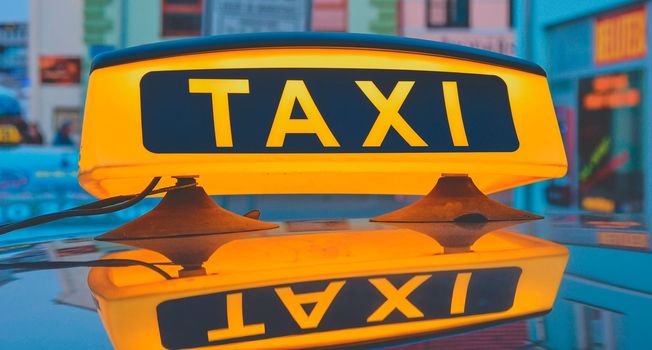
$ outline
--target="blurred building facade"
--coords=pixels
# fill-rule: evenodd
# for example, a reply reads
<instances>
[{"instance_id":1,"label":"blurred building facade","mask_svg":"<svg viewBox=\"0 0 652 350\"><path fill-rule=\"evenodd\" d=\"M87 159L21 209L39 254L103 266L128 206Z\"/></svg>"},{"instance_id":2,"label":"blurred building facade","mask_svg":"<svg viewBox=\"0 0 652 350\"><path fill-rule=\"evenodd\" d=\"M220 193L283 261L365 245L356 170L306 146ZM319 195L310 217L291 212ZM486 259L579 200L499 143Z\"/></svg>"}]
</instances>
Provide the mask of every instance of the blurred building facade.
<instances>
[{"instance_id":1,"label":"blurred building facade","mask_svg":"<svg viewBox=\"0 0 652 350\"><path fill-rule=\"evenodd\" d=\"M255 32L296 31L348 32L398 35L454 43L514 55L514 34L512 28L512 0L317 0L279 0L275 1L253 0L204 0L203 34L210 35Z\"/></svg>"},{"instance_id":2,"label":"blurred building facade","mask_svg":"<svg viewBox=\"0 0 652 350\"><path fill-rule=\"evenodd\" d=\"M39 123L47 144L56 140L56 134L66 124L72 125L74 139L79 136L82 120L83 101L85 93L89 67L93 57L100 53L120 48L186 36L200 35L202 0L64 0L60 1L38 0L29 0L29 47L30 119Z\"/></svg>"},{"instance_id":3,"label":"blurred building facade","mask_svg":"<svg viewBox=\"0 0 652 350\"><path fill-rule=\"evenodd\" d=\"M399 4L399 34L403 36L446 42L488 50L510 55L514 55L514 32L512 28L512 0L401 0Z\"/></svg>"},{"instance_id":4,"label":"blurred building facade","mask_svg":"<svg viewBox=\"0 0 652 350\"><path fill-rule=\"evenodd\" d=\"M81 70L81 60L86 48L83 41L82 18L82 0L63 0L59 1L39 0L29 0L29 21L28 66L30 84L29 105L29 119L40 124L41 130L47 142L51 142L54 138L57 130L66 123L71 123L77 131L81 125L81 96L82 92L80 88Z\"/></svg>"},{"instance_id":5,"label":"blurred building facade","mask_svg":"<svg viewBox=\"0 0 652 350\"><path fill-rule=\"evenodd\" d=\"M397 29L399 0L358 0L354 1L340 0L284 0L272 1L250 0L205 0L205 6L203 22L203 34L209 35L257 32L281 32L302 31L371 33L396 35Z\"/></svg>"},{"instance_id":6,"label":"blurred building facade","mask_svg":"<svg viewBox=\"0 0 652 350\"><path fill-rule=\"evenodd\" d=\"M529 209L537 211L572 211L583 210L607 212L652 213L652 112L646 95L652 86L652 61L649 54L650 20L650 1L598 0L587 2L556 0L517 1L517 51L519 56L541 64L547 71L553 99L564 139L569 163L569 172L565 178L531 186L519 192L519 202L523 201Z\"/></svg>"}]
</instances>

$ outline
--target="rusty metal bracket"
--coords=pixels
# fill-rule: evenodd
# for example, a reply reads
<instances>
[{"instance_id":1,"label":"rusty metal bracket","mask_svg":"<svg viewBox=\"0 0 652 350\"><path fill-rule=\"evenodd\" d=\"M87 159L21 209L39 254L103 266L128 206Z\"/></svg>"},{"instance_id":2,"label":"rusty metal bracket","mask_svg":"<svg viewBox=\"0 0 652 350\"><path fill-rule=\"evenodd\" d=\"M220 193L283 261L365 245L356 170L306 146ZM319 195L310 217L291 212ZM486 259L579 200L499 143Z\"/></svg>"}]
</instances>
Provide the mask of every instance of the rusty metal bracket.
<instances>
[{"instance_id":1,"label":"rusty metal bracket","mask_svg":"<svg viewBox=\"0 0 652 350\"><path fill-rule=\"evenodd\" d=\"M113 230L107 232L95 238L97 240L115 242L131 246L153 250L164 254L175 263L182 265L188 274L201 271L201 265L221 244L234 239L234 235L256 231L274 229L280 227L275 224L259 220L260 211L252 211L244 215L239 215L222 208L214 202L200 186L193 186L170 191L166 194L158 205L146 214ZM177 184L185 184L195 179L183 177L178 179Z\"/></svg>"},{"instance_id":2,"label":"rusty metal bracket","mask_svg":"<svg viewBox=\"0 0 652 350\"><path fill-rule=\"evenodd\" d=\"M527 212L512 208L488 197L477 188L470 177L465 175L444 175L438 181L434 188L426 196L411 204L395 211L372 218L371 221L378 222L394 222L417 223L442 222L472 222L495 221L535 220L543 217Z\"/></svg>"}]
</instances>

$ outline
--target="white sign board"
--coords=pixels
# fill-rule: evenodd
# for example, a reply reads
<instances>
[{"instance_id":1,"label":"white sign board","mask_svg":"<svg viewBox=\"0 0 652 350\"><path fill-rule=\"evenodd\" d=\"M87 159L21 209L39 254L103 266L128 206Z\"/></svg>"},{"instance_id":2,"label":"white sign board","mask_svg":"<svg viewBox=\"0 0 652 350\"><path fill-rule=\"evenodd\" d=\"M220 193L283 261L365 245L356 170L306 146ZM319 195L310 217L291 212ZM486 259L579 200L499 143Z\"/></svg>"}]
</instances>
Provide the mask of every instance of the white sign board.
<instances>
[{"instance_id":1,"label":"white sign board","mask_svg":"<svg viewBox=\"0 0 652 350\"><path fill-rule=\"evenodd\" d=\"M310 27L310 0L277 0L273 1L265 0L211 0L206 3L204 23L204 34L208 35L242 33L263 32L282 32L307 31Z\"/></svg>"}]
</instances>

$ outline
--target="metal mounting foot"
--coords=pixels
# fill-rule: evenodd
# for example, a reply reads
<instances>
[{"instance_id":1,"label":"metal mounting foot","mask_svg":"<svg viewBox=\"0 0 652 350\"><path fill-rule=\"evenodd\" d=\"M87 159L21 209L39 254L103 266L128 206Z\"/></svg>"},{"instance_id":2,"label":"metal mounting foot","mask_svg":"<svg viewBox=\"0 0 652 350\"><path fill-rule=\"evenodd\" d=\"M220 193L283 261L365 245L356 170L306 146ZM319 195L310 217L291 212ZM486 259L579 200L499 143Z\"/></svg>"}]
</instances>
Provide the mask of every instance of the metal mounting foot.
<instances>
[{"instance_id":1,"label":"metal mounting foot","mask_svg":"<svg viewBox=\"0 0 652 350\"><path fill-rule=\"evenodd\" d=\"M389 213L375 217L370 221L379 222L406 222L410 223L447 222L473 222L496 221L531 220L539 219L543 217L520 210L512 208L488 197L477 188L471 178L465 175L445 175L440 178L432 191L419 200L405 207Z\"/></svg>"}]
</instances>

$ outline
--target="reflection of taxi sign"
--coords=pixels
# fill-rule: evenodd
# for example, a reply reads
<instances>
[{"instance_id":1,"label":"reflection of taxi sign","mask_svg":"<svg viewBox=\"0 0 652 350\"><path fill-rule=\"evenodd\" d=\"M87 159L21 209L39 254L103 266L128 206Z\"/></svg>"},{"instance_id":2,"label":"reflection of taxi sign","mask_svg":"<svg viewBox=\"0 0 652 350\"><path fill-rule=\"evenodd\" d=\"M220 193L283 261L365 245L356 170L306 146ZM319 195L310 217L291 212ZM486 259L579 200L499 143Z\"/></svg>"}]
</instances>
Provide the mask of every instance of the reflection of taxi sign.
<instances>
[{"instance_id":1,"label":"reflection of taxi sign","mask_svg":"<svg viewBox=\"0 0 652 350\"><path fill-rule=\"evenodd\" d=\"M21 136L19 131L15 125L9 124L0 124L0 145L13 145L21 143Z\"/></svg>"},{"instance_id":2,"label":"reflection of taxi sign","mask_svg":"<svg viewBox=\"0 0 652 350\"><path fill-rule=\"evenodd\" d=\"M291 34L225 36L155 44L103 54L94 63L89 82L80 166L80 182L91 193L102 196L137 192L152 176L199 175L207 192L217 194L262 193L384 193L425 194L442 173L469 174L484 194L565 174L566 161L545 74L537 65L514 58L445 44L409 39L360 35L295 33Z\"/></svg>"},{"instance_id":3,"label":"reflection of taxi sign","mask_svg":"<svg viewBox=\"0 0 652 350\"><path fill-rule=\"evenodd\" d=\"M218 293L168 300L158 305L157 314L161 343L167 348L184 348L209 345L226 344L250 340L381 325L399 324L415 320L424 321L507 311L513 304L517 282L521 272L519 268L508 268L434 272L347 278L323 281L315 281ZM244 324L244 318L260 323ZM189 330L182 333L178 330L185 328ZM214 310L225 310L221 314ZM308 310L307 305L315 305Z\"/></svg>"},{"instance_id":4,"label":"reflection of taxi sign","mask_svg":"<svg viewBox=\"0 0 652 350\"><path fill-rule=\"evenodd\" d=\"M300 235L288 235L289 224L278 232L256 235L221 246L205 264L207 275L167 280L148 269L137 267L91 269L89 283L98 302L99 312L115 346L120 349L159 348L192 348L212 346L221 349L307 349L346 345L352 346L426 337L472 327L484 326L547 312L552 306L567 257L566 248L552 243L503 230L487 232L473 243L473 251L445 254L445 237L453 228L446 226L439 232L422 233L415 230L366 223L362 220L347 220L349 230L344 232L332 231ZM128 251L112 254L108 258L166 262L160 254L147 251ZM159 265L173 276L179 268L171 265ZM181 244L182 239L172 239L171 245ZM162 244L164 240L152 240L149 244ZM210 245L210 236L203 243Z\"/></svg>"}]
</instances>

